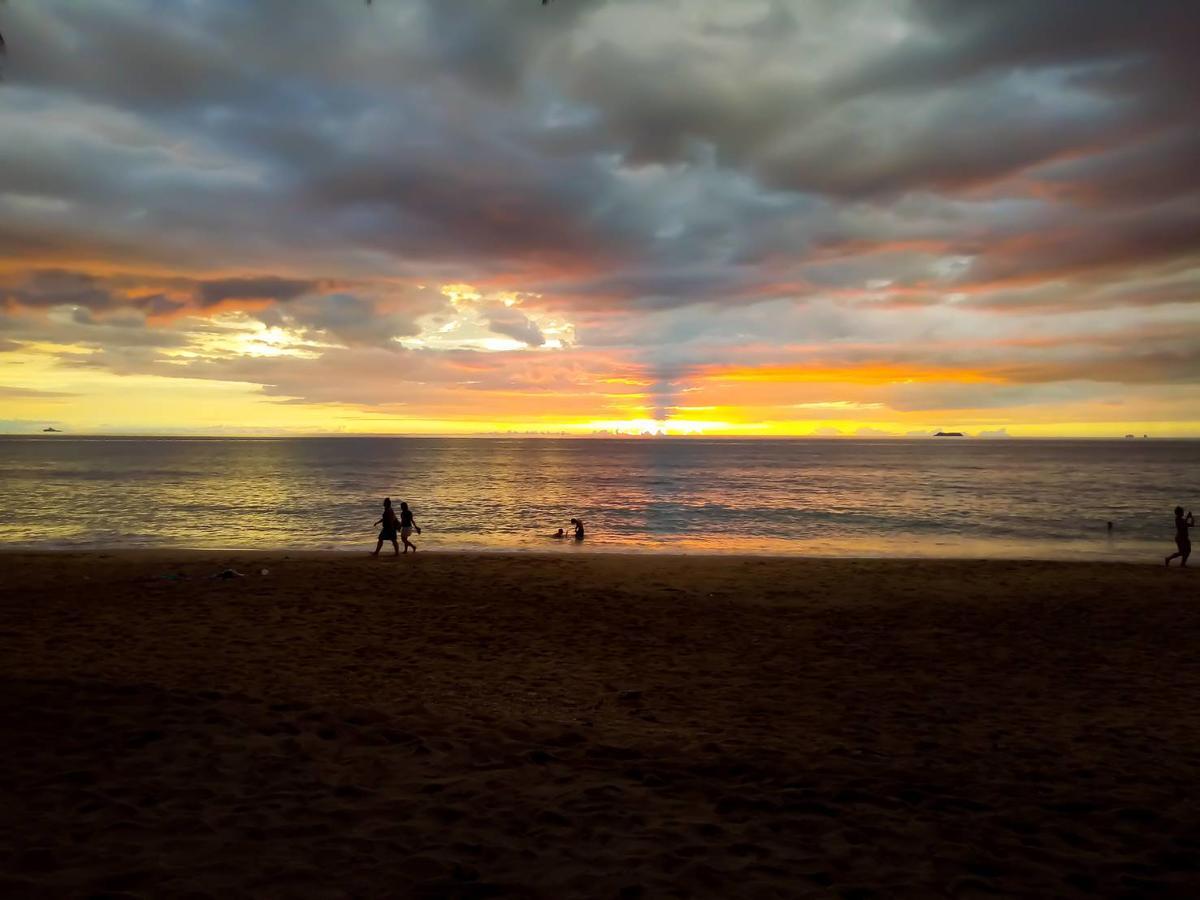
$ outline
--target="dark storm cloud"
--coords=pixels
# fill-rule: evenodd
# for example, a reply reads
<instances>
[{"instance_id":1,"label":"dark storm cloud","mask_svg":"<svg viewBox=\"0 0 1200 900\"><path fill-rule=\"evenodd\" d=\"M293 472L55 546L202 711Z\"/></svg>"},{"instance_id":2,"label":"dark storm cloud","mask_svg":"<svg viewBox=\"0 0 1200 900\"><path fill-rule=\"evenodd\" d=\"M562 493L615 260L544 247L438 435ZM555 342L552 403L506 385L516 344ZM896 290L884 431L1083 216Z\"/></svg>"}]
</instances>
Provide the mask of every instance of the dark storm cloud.
<instances>
[{"instance_id":1,"label":"dark storm cloud","mask_svg":"<svg viewBox=\"0 0 1200 900\"><path fill-rule=\"evenodd\" d=\"M1108 151L1066 160L1049 166L1040 172L1040 180L1051 190L1079 205L1092 208L1158 201L1200 192L1200 167L1195 163L1200 157L1200 129L1191 125L1170 127L1139 142L1119 145Z\"/></svg>"},{"instance_id":2,"label":"dark storm cloud","mask_svg":"<svg viewBox=\"0 0 1200 900\"><path fill-rule=\"evenodd\" d=\"M7 288L0 286L0 295L8 308L44 309L61 306L74 306L94 310L106 310L118 306L119 302L99 278L85 273L63 270L52 269L36 271L15 285Z\"/></svg>"},{"instance_id":3,"label":"dark storm cloud","mask_svg":"<svg viewBox=\"0 0 1200 900\"><path fill-rule=\"evenodd\" d=\"M1024 67L1055 67L1108 64L1108 70L1094 70L1083 75L1120 92L1151 83L1171 98L1183 98L1200 83L1200 64L1194 51L1198 28L1194 9L1175 0L1147 0L1141 3L1128 3L1123 0L1059 0L1051 5L1039 0L1008 0L1002 4L984 0L919 0L913 5L928 27L941 35L941 43L902 47L893 56L865 69L864 80L901 87L926 86L991 70Z\"/></svg>"},{"instance_id":4,"label":"dark storm cloud","mask_svg":"<svg viewBox=\"0 0 1200 900\"><path fill-rule=\"evenodd\" d=\"M282 327L314 339L330 341L345 346L375 346L398 350L397 338L417 334L420 330L416 319L444 307L445 299L433 291L413 292L401 299L403 309L396 309L394 300L386 310L383 305L350 293L310 296L285 304L279 303L252 315L268 327Z\"/></svg>"},{"instance_id":5,"label":"dark storm cloud","mask_svg":"<svg viewBox=\"0 0 1200 900\"><path fill-rule=\"evenodd\" d=\"M161 293L154 293L132 298L132 305L149 316L160 317L168 317L178 313L187 307L187 303L183 301L174 299Z\"/></svg>"},{"instance_id":6,"label":"dark storm cloud","mask_svg":"<svg viewBox=\"0 0 1200 900\"><path fill-rule=\"evenodd\" d=\"M1080 1L1061 4L1029 3L916 4L917 23L895 23L910 33L907 39L854 46L855 37L820 4L792 4L793 15L801 21L798 40L781 44L701 45L684 33L645 52L634 42L594 41L562 67L573 94L598 109L602 121L589 127L595 139L616 140L634 162L686 160L698 143L712 144L721 160L752 169L778 186L850 196L872 195L922 187L959 188L1001 177L1100 139L1118 140L1125 129L1151 127L1185 111L1194 94L1197 68L1188 35L1195 33L1195 17L1170 0L1140 4ZM806 44L819 53L836 43L857 66L830 65L822 78L808 77L798 49ZM900 5L844 3L847 17L895 18Z\"/></svg>"},{"instance_id":7,"label":"dark storm cloud","mask_svg":"<svg viewBox=\"0 0 1200 900\"><path fill-rule=\"evenodd\" d=\"M451 71L474 86L486 92L511 93L520 88L527 75L530 62L546 44L569 32L574 24L587 13L589 7L603 6L603 0L551 4L544 10L530 10L533 5L523 0L476 0L469 8L436 0L423 0L419 4L429 42L429 64L441 71Z\"/></svg>"},{"instance_id":8,"label":"dark storm cloud","mask_svg":"<svg viewBox=\"0 0 1200 900\"><path fill-rule=\"evenodd\" d=\"M1076 222L1049 227L1035 237L1025 236L997 242L985 249L966 277L973 282L987 283L1015 279L1055 279L1096 270L1109 270L1163 263L1179 259L1197 261L1200 257L1200 198L1186 199L1099 218L1082 217Z\"/></svg>"},{"instance_id":9,"label":"dark storm cloud","mask_svg":"<svg viewBox=\"0 0 1200 900\"><path fill-rule=\"evenodd\" d=\"M300 15L287 3L154 6L110 0L86 6L12 4L10 29L27 49L11 76L32 108L58 93L111 107L91 131L106 138L98 148L82 136L60 141L54 154L35 141L5 142L6 190L59 197L98 213L142 196L147 205L137 220L93 227L97 243L144 239L146 256L198 258L203 247L240 258L322 248L338 266L363 245L404 262L469 265L482 273L511 270L515 261L563 265L599 254L611 268L675 265L678 290L645 292L649 303L685 302L695 253L754 262L769 237L753 241L755 216L742 199L711 189L747 174L779 192L769 216L788 233L787 218L810 222L811 211L788 191L851 197L887 196L922 188L955 192L1100 143L1124 147L1149 120L1167 115L1192 67L1178 33L1185 20L1162 3L1134 13L1116 4L1048 10L1043 4L918 4L909 11L909 39L883 42L847 29L838 11L822 4L771 3L726 22L710 7L675 2L644 11L629 3L554 4L541 11L519 1L318 6ZM622 185L613 158L635 168L656 162L675 167L638 195ZM1105 191L1103 163L1089 173L1087 153L1051 177ZM1162 153L1181 172L1196 131L1185 127ZM849 15L902 22L903 7L858 2ZM1143 195L1127 167L1119 167L1107 192ZM196 149L185 157L163 153L166 136L188 136ZM1099 75L1112 65L1137 66L1136 77L1110 85ZM1162 170L1163 156L1149 153L1143 165L1146 189ZM702 180L711 188L673 196L683 179ZM660 18L665 12L695 23L695 32ZM811 73L797 46L814 49ZM804 238L792 233L790 251L805 250ZM823 227L841 235L836 211ZM642 27L657 38L645 45L635 31Z\"/></svg>"},{"instance_id":10,"label":"dark storm cloud","mask_svg":"<svg viewBox=\"0 0 1200 900\"><path fill-rule=\"evenodd\" d=\"M275 277L257 277L253 278L237 278L203 281L196 286L200 307L213 306L228 300L259 300L266 299L280 301L291 300L311 291L317 287L317 282Z\"/></svg>"},{"instance_id":11,"label":"dark storm cloud","mask_svg":"<svg viewBox=\"0 0 1200 900\"><path fill-rule=\"evenodd\" d=\"M696 303L718 296L731 297L744 286L737 271L700 264L686 269L661 267L651 270L637 270L632 268L610 274L601 273L594 279L566 284L538 286L544 290L570 291L575 297L586 302L587 298L597 298L603 307L620 306L626 301L643 310L651 310Z\"/></svg>"},{"instance_id":12,"label":"dark storm cloud","mask_svg":"<svg viewBox=\"0 0 1200 900\"><path fill-rule=\"evenodd\" d=\"M605 228L605 215L586 216L593 197L603 194L602 177L589 162L540 161L505 149L470 148L459 145L453 158L434 158L417 151L406 160L390 160L376 151L360 155L342 151L342 157L313 170L307 196L331 215L364 244L405 256L433 260L474 260L485 270L489 260L549 259L557 260L581 258L590 253L604 254L620 240L618 228Z\"/></svg>"},{"instance_id":13,"label":"dark storm cloud","mask_svg":"<svg viewBox=\"0 0 1200 900\"><path fill-rule=\"evenodd\" d=\"M66 345L96 351L136 350L143 353L147 359L157 359L157 350L185 347L189 342L189 336L179 331L148 327L144 319L135 314L128 314L99 318L88 308L76 306L64 315L52 318L38 315L17 315L9 318L6 330L16 341Z\"/></svg>"},{"instance_id":14,"label":"dark storm cloud","mask_svg":"<svg viewBox=\"0 0 1200 900\"><path fill-rule=\"evenodd\" d=\"M208 3L97 0L84 4L54 0L48 3L14 3L3 12L12 47L10 63L15 80L103 101L117 107L171 115L225 103L294 106L302 103L304 85L275 82L265 76L274 72L299 78L325 63L334 79L349 57L348 41L362 34L360 10L347 10L351 4L314 4L302 12L289 0L257 0L252 4L226 0Z\"/></svg>"},{"instance_id":15,"label":"dark storm cloud","mask_svg":"<svg viewBox=\"0 0 1200 900\"><path fill-rule=\"evenodd\" d=\"M59 307L76 307L75 316L114 312L124 309L132 309L151 316L170 316L188 308L189 302L160 291L146 290L138 286L148 279L136 276L124 275L106 277L68 269L36 269L7 283L0 277L0 301L10 310L49 310ZM188 280L149 278L150 282L168 285L182 291L202 309L228 299L256 299L289 300L314 287L315 283L268 277L264 278L211 280L197 283Z\"/></svg>"}]
</instances>

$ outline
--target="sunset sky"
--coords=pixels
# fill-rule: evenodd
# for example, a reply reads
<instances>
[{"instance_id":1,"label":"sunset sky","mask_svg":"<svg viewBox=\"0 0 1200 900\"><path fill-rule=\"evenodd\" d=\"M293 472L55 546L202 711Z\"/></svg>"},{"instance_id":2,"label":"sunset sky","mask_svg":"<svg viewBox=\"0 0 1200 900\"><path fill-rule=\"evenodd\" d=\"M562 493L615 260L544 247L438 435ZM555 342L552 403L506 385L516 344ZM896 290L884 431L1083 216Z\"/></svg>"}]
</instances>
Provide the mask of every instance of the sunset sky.
<instances>
[{"instance_id":1,"label":"sunset sky","mask_svg":"<svg viewBox=\"0 0 1200 900\"><path fill-rule=\"evenodd\" d=\"M929 433L940 428L1021 436L1200 436L1200 64L1195 7L1171 0L593 0L325 0L10 0L0 5L0 30L8 46L0 89L0 432L151 433L433 433L646 431L754 435Z\"/></svg>"}]
</instances>

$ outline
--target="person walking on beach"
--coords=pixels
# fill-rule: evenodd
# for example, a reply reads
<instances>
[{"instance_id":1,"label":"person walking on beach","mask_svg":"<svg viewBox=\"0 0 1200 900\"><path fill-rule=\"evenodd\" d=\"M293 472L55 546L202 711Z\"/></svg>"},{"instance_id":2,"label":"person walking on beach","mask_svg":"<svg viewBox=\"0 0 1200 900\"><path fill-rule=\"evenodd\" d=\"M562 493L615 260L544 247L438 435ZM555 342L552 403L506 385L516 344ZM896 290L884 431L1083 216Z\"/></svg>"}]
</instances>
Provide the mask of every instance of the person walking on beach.
<instances>
[{"instance_id":1,"label":"person walking on beach","mask_svg":"<svg viewBox=\"0 0 1200 900\"><path fill-rule=\"evenodd\" d=\"M394 547L395 555L400 555L400 549L397 540L397 529L399 522L392 508L390 498L385 498L383 502L384 510L382 517L373 524L382 526L378 536L378 541L376 549L371 555L377 557L379 554L385 540L390 541Z\"/></svg>"},{"instance_id":2,"label":"person walking on beach","mask_svg":"<svg viewBox=\"0 0 1200 900\"><path fill-rule=\"evenodd\" d=\"M416 545L411 543L409 538L414 528L419 536L421 529L415 522L413 515L406 502L402 501L400 505L400 537L404 545L404 553L408 552L410 547L414 553L417 551Z\"/></svg>"},{"instance_id":3,"label":"person walking on beach","mask_svg":"<svg viewBox=\"0 0 1200 900\"><path fill-rule=\"evenodd\" d=\"M1165 565L1169 567L1171 559L1181 558L1181 567L1186 567L1191 550L1189 530L1195 524L1192 512L1188 511L1185 516L1182 506L1177 506L1174 511L1176 532L1175 541L1177 548L1177 552L1165 557Z\"/></svg>"}]
</instances>

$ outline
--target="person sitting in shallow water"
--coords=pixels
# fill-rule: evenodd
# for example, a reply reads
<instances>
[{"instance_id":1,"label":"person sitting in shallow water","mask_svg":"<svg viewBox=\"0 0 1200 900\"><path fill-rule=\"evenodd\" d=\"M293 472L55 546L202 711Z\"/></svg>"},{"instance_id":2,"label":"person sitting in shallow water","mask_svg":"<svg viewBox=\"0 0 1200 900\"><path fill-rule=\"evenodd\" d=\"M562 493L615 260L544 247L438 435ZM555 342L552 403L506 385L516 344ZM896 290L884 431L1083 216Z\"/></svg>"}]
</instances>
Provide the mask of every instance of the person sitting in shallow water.
<instances>
[{"instance_id":1,"label":"person sitting in shallow water","mask_svg":"<svg viewBox=\"0 0 1200 900\"><path fill-rule=\"evenodd\" d=\"M583 541L585 536L584 526L582 520L573 517L570 522L574 527L574 539L577 541Z\"/></svg>"},{"instance_id":2,"label":"person sitting in shallow water","mask_svg":"<svg viewBox=\"0 0 1200 900\"><path fill-rule=\"evenodd\" d=\"M554 538L561 539L565 538L565 533L563 528L559 528L553 536Z\"/></svg>"}]
</instances>

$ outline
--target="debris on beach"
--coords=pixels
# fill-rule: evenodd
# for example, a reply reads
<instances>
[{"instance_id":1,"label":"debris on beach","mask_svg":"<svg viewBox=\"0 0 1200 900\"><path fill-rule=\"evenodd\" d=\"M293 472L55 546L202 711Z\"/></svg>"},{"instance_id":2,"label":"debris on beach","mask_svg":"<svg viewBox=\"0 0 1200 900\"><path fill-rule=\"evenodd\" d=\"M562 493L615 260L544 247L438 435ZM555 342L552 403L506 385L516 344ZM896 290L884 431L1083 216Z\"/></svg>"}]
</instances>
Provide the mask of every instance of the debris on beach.
<instances>
[{"instance_id":1,"label":"debris on beach","mask_svg":"<svg viewBox=\"0 0 1200 900\"><path fill-rule=\"evenodd\" d=\"M231 568L228 568L212 576L213 578L226 579L240 578L245 577L243 574Z\"/></svg>"}]
</instances>

